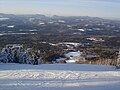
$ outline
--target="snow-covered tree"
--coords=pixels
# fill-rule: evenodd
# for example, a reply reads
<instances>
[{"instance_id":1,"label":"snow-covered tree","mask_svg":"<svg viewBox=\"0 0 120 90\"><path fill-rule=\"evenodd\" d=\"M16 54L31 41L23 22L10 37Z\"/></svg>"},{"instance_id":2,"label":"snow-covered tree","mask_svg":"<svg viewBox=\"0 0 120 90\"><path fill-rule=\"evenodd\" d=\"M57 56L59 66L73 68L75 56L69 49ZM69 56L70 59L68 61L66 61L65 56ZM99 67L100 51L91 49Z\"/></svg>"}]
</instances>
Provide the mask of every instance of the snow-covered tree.
<instances>
[{"instance_id":1,"label":"snow-covered tree","mask_svg":"<svg viewBox=\"0 0 120 90\"><path fill-rule=\"evenodd\" d=\"M32 48L27 48L27 50L25 52L26 63L29 64L35 64L35 65L43 63L42 62L42 60L40 56L40 50L32 50Z\"/></svg>"},{"instance_id":2,"label":"snow-covered tree","mask_svg":"<svg viewBox=\"0 0 120 90\"><path fill-rule=\"evenodd\" d=\"M0 62L7 63L11 63L9 62L13 63L17 63L30 64L34 64L35 65L43 63L42 62L40 55L40 50L32 49L33 48L28 48L25 50L23 50L23 46L18 44L14 44L10 45L6 45L6 47L2 49L2 51L0 53Z\"/></svg>"},{"instance_id":3,"label":"snow-covered tree","mask_svg":"<svg viewBox=\"0 0 120 90\"><path fill-rule=\"evenodd\" d=\"M117 61L117 66L120 67L120 52L119 50Z\"/></svg>"},{"instance_id":4,"label":"snow-covered tree","mask_svg":"<svg viewBox=\"0 0 120 90\"><path fill-rule=\"evenodd\" d=\"M8 57L7 59L8 54L6 49L4 48L3 48L0 54L0 62L7 63L8 61Z\"/></svg>"}]
</instances>

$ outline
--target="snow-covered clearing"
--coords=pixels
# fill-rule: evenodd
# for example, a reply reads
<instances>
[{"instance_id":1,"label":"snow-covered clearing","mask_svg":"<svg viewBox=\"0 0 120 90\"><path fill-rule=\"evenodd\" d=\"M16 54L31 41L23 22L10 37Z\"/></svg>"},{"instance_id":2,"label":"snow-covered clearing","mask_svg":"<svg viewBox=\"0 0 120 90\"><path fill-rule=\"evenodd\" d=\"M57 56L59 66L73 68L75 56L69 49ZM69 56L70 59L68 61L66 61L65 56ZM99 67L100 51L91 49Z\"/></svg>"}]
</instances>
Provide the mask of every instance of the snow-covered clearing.
<instances>
[{"instance_id":1,"label":"snow-covered clearing","mask_svg":"<svg viewBox=\"0 0 120 90\"><path fill-rule=\"evenodd\" d=\"M79 58L81 60L85 60L85 58L81 56L82 52L78 51L74 52L70 52L64 55L68 58L70 59L65 61L68 63L76 63L74 62L79 61Z\"/></svg>"},{"instance_id":2,"label":"snow-covered clearing","mask_svg":"<svg viewBox=\"0 0 120 90\"><path fill-rule=\"evenodd\" d=\"M17 64L2 64L1 62L0 67L0 90L50 90L68 90L66 89L73 90L120 90L120 70L115 69L115 67L111 66L105 66L91 65L87 65L69 64L47 64L35 65Z\"/></svg>"}]
</instances>

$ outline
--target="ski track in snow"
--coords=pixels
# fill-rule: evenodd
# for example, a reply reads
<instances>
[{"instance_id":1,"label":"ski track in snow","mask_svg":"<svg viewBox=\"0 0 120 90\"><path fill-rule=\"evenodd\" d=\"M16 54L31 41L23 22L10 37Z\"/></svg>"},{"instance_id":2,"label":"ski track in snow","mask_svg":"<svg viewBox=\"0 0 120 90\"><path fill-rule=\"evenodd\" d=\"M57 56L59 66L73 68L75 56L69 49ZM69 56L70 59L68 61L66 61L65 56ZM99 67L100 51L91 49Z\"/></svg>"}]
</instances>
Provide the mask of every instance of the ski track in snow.
<instances>
[{"instance_id":1,"label":"ski track in snow","mask_svg":"<svg viewBox=\"0 0 120 90\"><path fill-rule=\"evenodd\" d=\"M40 65L36 66L28 65L10 64L0 64L0 90L40 90L38 89L47 90L51 89L58 90L63 90L67 89L72 90L76 89L77 90L116 90L120 90L120 70L115 70L114 67L108 66L87 65L76 65L76 66L71 64L65 65L61 65L57 64L53 65ZM56 69L53 69L53 67L56 67ZM84 69L84 70L82 69L83 67ZM91 70L89 69L92 68ZM94 70L93 68L94 66ZM73 69L74 67L74 71Z\"/></svg>"}]
</instances>

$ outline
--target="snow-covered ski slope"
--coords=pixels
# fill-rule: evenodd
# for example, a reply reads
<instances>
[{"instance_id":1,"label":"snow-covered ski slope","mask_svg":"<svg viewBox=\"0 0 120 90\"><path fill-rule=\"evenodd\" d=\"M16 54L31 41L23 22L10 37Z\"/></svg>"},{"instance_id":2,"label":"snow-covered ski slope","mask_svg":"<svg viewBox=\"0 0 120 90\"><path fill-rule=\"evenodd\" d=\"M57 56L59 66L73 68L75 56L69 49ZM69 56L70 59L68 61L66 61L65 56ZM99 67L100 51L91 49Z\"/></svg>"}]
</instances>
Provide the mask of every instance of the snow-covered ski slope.
<instances>
[{"instance_id":1,"label":"snow-covered ski slope","mask_svg":"<svg viewBox=\"0 0 120 90\"><path fill-rule=\"evenodd\" d=\"M115 67L111 66L106 66L92 65L88 65L70 64L47 64L35 65L17 64L0 64L0 90L120 90L120 70L115 69Z\"/></svg>"}]
</instances>

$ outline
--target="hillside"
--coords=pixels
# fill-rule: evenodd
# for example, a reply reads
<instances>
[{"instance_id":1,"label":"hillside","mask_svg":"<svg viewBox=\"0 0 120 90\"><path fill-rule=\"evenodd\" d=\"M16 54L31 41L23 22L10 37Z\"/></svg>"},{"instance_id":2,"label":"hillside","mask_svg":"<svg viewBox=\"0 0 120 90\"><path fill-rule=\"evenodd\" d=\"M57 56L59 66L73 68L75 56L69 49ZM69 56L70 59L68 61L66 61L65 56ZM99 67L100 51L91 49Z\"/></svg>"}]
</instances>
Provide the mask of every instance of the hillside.
<instances>
[{"instance_id":1,"label":"hillside","mask_svg":"<svg viewBox=\"0 0 120 90\"><path fill-rule=\"evenodd\" d=\"M2 64L1 62L0 67L0 90L50 90L63 90L67 89L72 90L119 90L120 88L120 70L115 69L115 67L113 66L108 66L88 65L82 64L84 65L66 64L47 64L35 65L17 64Z\"/></svg>"}]
</instances>

